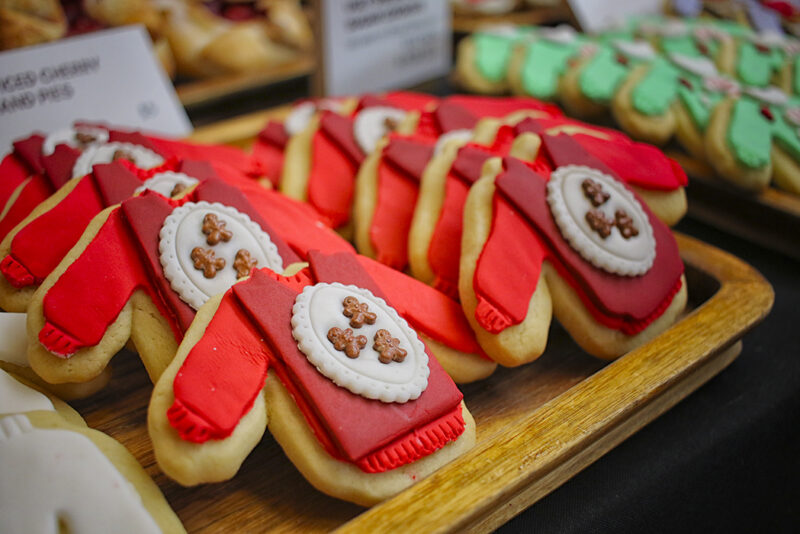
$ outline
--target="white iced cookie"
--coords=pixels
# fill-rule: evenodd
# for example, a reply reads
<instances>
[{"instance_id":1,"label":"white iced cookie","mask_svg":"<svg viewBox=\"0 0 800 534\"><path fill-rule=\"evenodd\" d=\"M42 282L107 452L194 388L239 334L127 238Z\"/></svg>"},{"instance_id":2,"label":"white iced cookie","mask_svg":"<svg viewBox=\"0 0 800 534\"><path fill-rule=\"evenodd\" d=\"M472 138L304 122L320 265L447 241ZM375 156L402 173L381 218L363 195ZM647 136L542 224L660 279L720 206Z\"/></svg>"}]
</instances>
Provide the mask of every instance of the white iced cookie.
<instances>
[{"instance_id":1,"label":"white iced cookie","mask_svg":"<svg viewBox=\"0 0 800 534\"><path fill-rule=\"evenodd\" d=\"M473 133L471 129L456 129L445 133L439 136L434 148L434 155L439 155L447 143L454 139L456 139L464 143L468 142L472 139Z\"/></svg>"},{"instance_id":2,"label":"white iced cookie","mask_svg":"<svg viewBox=\"0 0 800 534\"><path fill-rule=\"evenodd\" d=\"M162 532L143 504L140 496L129 482L89 438L79 433L62 429L42 429L34 427L26 415L12 415L0 419L0 490L0 531L12 533L50 533L58 531L60 525L70 532L93 533L156 533Z\"/></svg>"},{"instance_id":3,"label":"white iced cookie","mask_svg":"<svg viewBox=\"0 0 800 534\"><path fill-rule=\"evenodd\" d=\"M204 202L187 203L173 211L165 220L159 235L159 245L160 261L172 288L189 305L198 310L211 296L224 292L240 279L248 276L252 268L266 267L276 272L283 272L283 261L269 235L247 215L228 205Z\"/></svg>"},{"instance_id":4,"label":"white iced cookie","mask_svg":"<svg viewBox=\"0 0 800 534\"><path fill-rule=\"evenodd\" d=\"M13 364L28 367L26 355L27 347L27 333L26 328L27 315L23 313L0 312L0 361L8 362Z\"/></svg>"},{"instance_id":5,"label":"white iced cookie","mask_svg":"<svg viewBox=\"0 0 800 534\"><path fill-rule=\"evenodd\" d=\"M625 41L627 40L615 39L613 43L614 48L625 56L644 61L651 60L657 56L656 52L649 42L642 40Z\"/></svg>"},{"instance_id":6,"label":"white iced cookie","mask_svg":"<svg viewBox=\"0 0 800 534\"><path fill-rule=\"evenodd\" d=\"M547 201L557 226L568 243L585 259L600 269L619 275L634 276L644 274L652 267L655 256L655 241L652 227L647 216L638 200L623 184L596 169L583 166L570 165L557 168L552 174L547 186Z\"/></svg>"},{"instance_id":7,"label":"white iced cookie","mask_svg":"<svg viewBox=\"0 0 800 534\"><path fill-rule=\"evenodd\" d=\"M155 174L135 190L135 194L139 194L146 190L152 190L157 192L166 197L176 196L186 189L198 183L198 180L184 173L170 171L166 171Z\"/></svg>"},{"instance_id":8,"label":"white iced cookie","mask_svg":"<svg viewBox=\"0 0 800 534\"><path fill-rule=\"evenodd\" d=\"M72 178L83 176L91 172L92 168L95 164L109 163L119 158L126 159L141 169L149 169L164 163L164 159L159 155L143 146L130 143L110 142L111 143L97 144L88 146L76 161L73 167Z\"/></svg>"},{"instance_id":9,"label":"white iced cookie","mask_svg":"<svg viewBox=\"0 0 800 534\"><path fill-rule=\"evenodd\" d=\"M5 371L0 368L0 415L14 414L40 410L47 411L55 411L55 407L49 398L42 393L20 382Z\"/></svg>"},{"instance_id":10,"label":"white iced cookie","mask_svg":"<svg viewBox=\"0 0 800 534\"><path fill-rule=\"evenodd\" d=\"M418 398L426 388L429 374L428 357L423 344L403 318L383 300L367 290L350 285L319 283L305 288L295 301L291 322L293 335L301 351L322 374L338 385L366 398L389 402L403 403Z\"/></svg>"},{"instance_id":11,"label":"white iced cookie","mask_svg":"<svg viewBox=\"0 0 800 534\"><path fill-rule=\"evenodd\" d=\"M679 67L702 78L719 76L719 73L714 63L709 58L703 57L693 57L682 54L671 52L669 55L670 60Z\"/></svg>"},{"instance_id":12,"label":"white iced cookie","mask_svg":"<svg viewBox=\"0 0 800 534\"><path fill-rule=\"evenodd\" d=\"M395 108L383 106L367 107L361 111L355 116L353 128L355 140L365 155L371 154L381 139L391 131L403 120L406 115L405 111Z\"/></svg>"},{"instance_id":13,"label":"white iced cookie","mask_svg":"<svg viewBox=\"0 0 800 534\"><path fill-rule=\"evenodd\" d=\"M85 149L88 145L106 143L109 138L109 134L107 130L100 128L85 126L76 126L76 127L62 129L51 133L46 137L42 146L42 153L46 156L50 155L55 151L55 147L60 144L65 144L71 147L76 148Z\"/></svg>"}]
</instances>

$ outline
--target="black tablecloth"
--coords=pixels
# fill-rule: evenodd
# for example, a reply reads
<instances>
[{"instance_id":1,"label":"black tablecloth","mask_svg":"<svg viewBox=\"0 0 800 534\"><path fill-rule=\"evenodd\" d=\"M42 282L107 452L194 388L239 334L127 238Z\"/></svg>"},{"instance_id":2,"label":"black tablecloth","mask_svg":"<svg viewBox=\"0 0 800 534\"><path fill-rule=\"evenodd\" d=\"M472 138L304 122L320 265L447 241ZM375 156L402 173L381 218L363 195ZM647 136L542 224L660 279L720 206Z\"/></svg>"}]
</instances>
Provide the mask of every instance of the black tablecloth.
<instances>
[{"instance_id":1,"label":"black tablecloth","mask_svg":"<svg viewBox=\"0 0 800 534\"><path fill-rule=\"evenodd\" d=\"M500 533L524 532L563 533L612 532L618 533L737 532L800 532L800 350L800 264L782 256L689 219L678 224L677 229L732 253L757 268L772 284L776 294L774 307L767 319L744 337L743 352L731 365L683 401L563 485L499 529Z\"/></svg>"}]
</instances>

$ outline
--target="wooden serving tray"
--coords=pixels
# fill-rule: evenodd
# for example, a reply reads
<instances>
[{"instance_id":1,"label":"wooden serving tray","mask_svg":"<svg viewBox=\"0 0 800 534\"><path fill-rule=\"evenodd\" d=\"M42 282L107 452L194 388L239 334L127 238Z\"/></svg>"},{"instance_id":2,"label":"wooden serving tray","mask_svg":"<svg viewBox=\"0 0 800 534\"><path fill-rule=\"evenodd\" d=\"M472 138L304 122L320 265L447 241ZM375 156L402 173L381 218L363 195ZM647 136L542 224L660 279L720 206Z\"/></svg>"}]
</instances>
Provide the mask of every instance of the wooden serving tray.
<instances>
[{"instance_id":1,"label":"wooden serving tray","mask_svg":"<svg viewBox=\"0 0 800 534\"><path fill-rule=\"evenodd\" d=\"M757 193L742 189L718 177L708 164L687 155L682 150L671 150L666 153L682 165L690 177L687 193L689 201L688 210L691 217L796 259L800 261L800 196L771 187Z\"/></svg>"},{"instance_id":2,"label":"wooden serving tray","mask_svg":"<svg viewBox=\"0 0 800 534\"><path fill-rule=\"evenodd\" d=\"M394 498L369 510L325 496L307 483L267 433L232 481L186 489L166 478L157 467L146 428L146 411L152 386L136 355L124 351L113 359L114 377L109 387L93 398L73 403L91 426L106 432L126 445L160 486L189 532L341 531L345 532L490 531L538 500L699 387L733 361L741 350L740 338L769 313L774 297L771 286L760 274L739 259L686 235L676 235L685 264L691 308L679 322L650 342L609 364L586 355L557 324L552 327L546 353L537 361L516 369L500 369L486 380L461 387L467 404L477 422L478 442L470 452ZM289 110L288 106L237 118L196 130L193 140L247 146L268 119L281 119Z\"/></svg>"},{"instance_id":3,"label":"wooden serving tray","mask_svg":"<svg viewBox=\"0 0 800 534\"><path fill-rule=\"evenodd\" d=\"M473 450L401 494L369 510L325 496L309 485L284 455L277 443L267 434L244 463L238 475L228 482L185 489L159 473L146 429L146 411L152 386L136 355L123 351L113 359L114 377L110 385L95 397L73 403L89 424L123 442L157 482L189 532L329 531L338 527L342 532L490 531L547 494L690 393L733 361L741 349L740 337L767 315L773 302L773 290L763 277L743 261L688 236L676 235L686 268L691 310L678 323L652 341L609 364L585 355L559 326L552 327L547 352L537 361L517 369L500 369L489 379L462 387L467 404L477 422L478 442Z\"/></svg>"}]
</instances>

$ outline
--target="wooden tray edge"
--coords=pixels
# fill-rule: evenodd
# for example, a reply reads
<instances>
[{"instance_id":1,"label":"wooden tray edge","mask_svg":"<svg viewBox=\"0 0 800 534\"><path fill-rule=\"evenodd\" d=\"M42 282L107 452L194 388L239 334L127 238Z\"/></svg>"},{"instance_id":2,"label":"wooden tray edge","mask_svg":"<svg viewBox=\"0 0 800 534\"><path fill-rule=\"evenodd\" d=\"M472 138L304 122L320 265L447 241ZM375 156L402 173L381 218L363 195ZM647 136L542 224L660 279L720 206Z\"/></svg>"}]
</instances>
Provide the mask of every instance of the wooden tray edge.
<instances>
[{"instance_id":1,"label":"wooden tray edge","mask_svg":"<svg viewBox=\"0 0 800 534\"><path fill-rule=\"evenodd\" d=\"M522 418L514 425L394 498L368 510L341 527L337 532L375 532L410 531L443 532L492 530L541 498L693 391L728 365L739 353L741 337L768 314L774 299L772 287L757 271L739 259L690 237L675 234L685 261L719 280L720 288L715 295L659 337L610 364L599 372ZM530 450L530 443L549 444L537 450Z\"/></svg>"}]
</instances>

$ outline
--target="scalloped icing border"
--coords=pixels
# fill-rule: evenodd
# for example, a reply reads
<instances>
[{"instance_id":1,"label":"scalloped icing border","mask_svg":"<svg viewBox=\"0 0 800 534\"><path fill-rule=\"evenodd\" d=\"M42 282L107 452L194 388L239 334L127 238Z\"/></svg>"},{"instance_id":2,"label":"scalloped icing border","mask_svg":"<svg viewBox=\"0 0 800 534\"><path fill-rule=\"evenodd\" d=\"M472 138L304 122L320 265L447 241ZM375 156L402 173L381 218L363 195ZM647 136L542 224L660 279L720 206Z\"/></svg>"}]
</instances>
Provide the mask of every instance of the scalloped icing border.
<instances>
[{"instance_id":1,"label":"scalloped icing border","mask_svg":"<svg viewBox=\"0 0 800 534\"><path fill-rule=\"evenodd\" d=\"M626 276L637 276L646 273L652 266L655 259L655 240L653 230L647 215L633 193L612 177L598 170L587 166L567 165L554 170L547 185L547 202L554 220L566 241L585 259L597 267L611 273ZM640 242L649 249L642 259L638 261L620 257L605 249L590 238L572 216L563 196L562 185L569 175L576 172L598 181L612 190L614 194L621 195L624 201L636 214L639 220L644 222L638 237Z\"/></svg>"},{"instance_id":2,"label":"scalloped icing border","mask_svg":"<svg viewBox=\"0 0 800 534\"><path fill-rule=\"evenodd\" d=\"M200 182L199 180L184 173L171 171L165 171L156 174L142 183L143 184L135 189L134 194L139 194L147 190L152 190L169 198L174 187L180 183L188 188Z\"/></svg>"},{"instance_id":3,"label":"scalloped icing border","mask_svg":"<svg viewBox=\"0 0 800 534\"><path fill-rule=\"evenodd\" d=\"M78 126L61 129L50 133L45 139L42 146L42 155L47 156L53 154L56 147L60 144L66 144L74 148L79 148L78 144L73 141L77 133L85 133L96 136L98 139L87 145L87 147L97 144L102 144L108 142L109 134L107 130L100 128L84 126Z\"/></svg>"},{"instance_id":4,"label":"scalloped icing border","mask_svg":"<svg viewBox=\"0 0 800 534\"><path fill-rule=\"evenodd\" d=\"M123 150L133 155L136 161L131 163L142 169L151 169L164 163L164 158L153 151L143 146L135 144L122 142L109 142L111 143L94 144L89 146L78 158L73 167L72 177L75 178L85 176L91 172L93 165L103 163L108 163L112 162L113 153L118 150Z\"/></svg>"},{"instance_id":5,"label":"scalloped icing border","mask_svg":"<svg viewBox=\"0 0 800 534\"><path fill-rule=\"evenodd\" d=\"M212 296L205 293L191 280L179 263L175 254L175 244L177 231L182 221L187 215L195 210L202 210L207 209L223 213L227 217L234 219L245 227L255 238L260 245L268 263L258 267L266 267L278 273L283 272L283 260L279 254L277 247L266 232L246 214L239 211L234 208L217 202L213 203L203 201L199 202L189 202L177 208L165 219L159 234L159 257L165 276L169 282L172 289L179 295L182 300L197 310Z\"/></svg>"},{"instance_id":6,"label":"scalloped icing border","mask_svg":"<svg viewBox=\"0 0 800 534\"><path fill-rule=\"evenodd\" d=\"M430 372L428 358L424 345L415 332L401 316L383 300L366 289L334 282L335 283L320 283L305 287L297 297L292 310L292 334L300 350L321 374L339 386L363 397L388 403L404 403L419 397L426 388ZM374 311L386 314L388 319L399 329L412 345L408 350L409 356L413 355L414 370L410 381L402 384L386 382L365 374L360 374L341 363L328 347L322 343L312 324L310 306L312 298L316 292L329 287L333 287L347 291L375 305ZM385 365L397 365L396 361ZM403 363L412 361L407 357Z\"/></svg>"}]
</instances>

